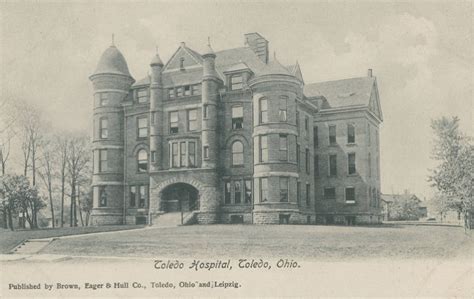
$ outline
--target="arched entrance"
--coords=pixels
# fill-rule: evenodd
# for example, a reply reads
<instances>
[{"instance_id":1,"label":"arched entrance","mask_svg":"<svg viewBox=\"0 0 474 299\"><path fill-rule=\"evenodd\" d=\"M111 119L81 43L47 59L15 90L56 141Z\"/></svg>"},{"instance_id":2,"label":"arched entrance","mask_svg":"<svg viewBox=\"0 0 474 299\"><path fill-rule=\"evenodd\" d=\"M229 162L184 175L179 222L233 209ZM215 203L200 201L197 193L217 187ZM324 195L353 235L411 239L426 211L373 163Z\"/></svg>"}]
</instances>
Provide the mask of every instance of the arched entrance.
<instances>
[{"instance_id":1,"label":"arched entrance","mask_svg":"<svg viewBox=\"0 0 474 299\"><path fill-rule=\"evenodd\" d=\"M199 209L199 192L196 188L191 185L184 183L177 183L170 185L163 189L161 198L162 202L162 208L163 212L172 212L185 211L183 212L191 211Z\"/></svg>"}]
</instances>

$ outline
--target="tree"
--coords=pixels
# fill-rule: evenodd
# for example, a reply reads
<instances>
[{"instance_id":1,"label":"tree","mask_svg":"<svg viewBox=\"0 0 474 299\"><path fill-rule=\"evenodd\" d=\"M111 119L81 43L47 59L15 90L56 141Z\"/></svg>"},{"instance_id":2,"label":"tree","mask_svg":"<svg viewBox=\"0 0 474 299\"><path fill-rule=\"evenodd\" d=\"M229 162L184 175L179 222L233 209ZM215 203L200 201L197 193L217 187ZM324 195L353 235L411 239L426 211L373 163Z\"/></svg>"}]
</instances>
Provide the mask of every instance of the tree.
<instances>
[{"instance_id":1,"label":"tree","mask_svg":"<svg viewBox=\"0 0 474 299\"><path fill-rule=\"evenodd\" d=\"M39 174L41 179L44 184L45 188L48 195L51 214L52 220L52 227L55 228L55 218L53 198L53 188L54 170L56 166L56 159L57 154L53 145L52 142L45 142L43 147L42 154L40 160L41 165L39 169Z\"/></svg>"},{"instance_id":2,"label":"tree","mask_svg":"<svg viewBox=\"0 0 474 299\"><path fill-rule=\"evenodd\" d=\"M14 127L16 119L14 115L15 115L15 110L14 110L10 100L2 100L0 103L0 169L1 169L0 173L2 176L5 175L7 162L10 156L11 142L15 134Z\"/></svg>"},{"instance_id":3,"label":"tree","mask_svg":"<svg viewBox=\"0 0 474 299\"><path fill-rule=\"evenodd\" d=\"M64 207L66 192L66 180L68 179L67 174L67 169L69 154L68 147L69 141L65 133L56 135L55 142L57 147L58 157L59 170L57 174L59 177L60 182L61 202L61 218L60 227L64 227Z\"/></svg>"},{"instance_id":4,"label":"tree","mask_svg":"<svg viewBox=\"0 0 474 299\"><path fill-rule=\"evenodd\" d=\"M411 194L405 193L405 194L397 196L392 203L390 209L390 216L391 220L419 220L419 214L420 200L416 196Z\"/></svg>"},{"instance_id":5,"label":"tree","mask_svg":"<svg viewBox=\"0 0 474 299\"><path fill-rule=\"evenodd\" d=\"M437 190L446 197L446 204L448 208L457 210L463 215L465 228L471 228L470 218L473 211L473 184L474 162L474 146L471 138L462 134L459 128L459 117L450 118L444 117L438 119L432 120L431 126L434 133L434 145L432 153L433 158L438 162L438 166L432 170L428 179Z\"/></svg>"}]
</instances>

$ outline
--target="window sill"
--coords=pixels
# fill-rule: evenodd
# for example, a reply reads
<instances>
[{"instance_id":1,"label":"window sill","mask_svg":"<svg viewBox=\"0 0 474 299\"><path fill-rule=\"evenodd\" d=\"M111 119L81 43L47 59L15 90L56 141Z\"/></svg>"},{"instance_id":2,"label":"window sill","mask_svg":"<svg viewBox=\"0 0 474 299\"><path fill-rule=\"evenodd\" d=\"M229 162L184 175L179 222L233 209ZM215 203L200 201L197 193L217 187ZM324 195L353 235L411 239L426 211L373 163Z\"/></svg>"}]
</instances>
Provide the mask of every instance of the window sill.
<instances>
[{"instance_id":1,"label":"window sill","mask_svg":"<svg viewBox=\"0 0 474 299\"><path fill-rule=\"evenodd\" d=\"M347 143L346 146L351 147L357 146L357 144L355 143Z\"/></svg>"},{"instance_id":2,"label":"window sill","mask_svg":"<svg viewBox=\"0 0 474 299\"><path fill-rule=\"evenodd\" d=\"M356 204L356 201L347 201L346 199L345 204L352 205Z\"/></svg>"}]
</instances>

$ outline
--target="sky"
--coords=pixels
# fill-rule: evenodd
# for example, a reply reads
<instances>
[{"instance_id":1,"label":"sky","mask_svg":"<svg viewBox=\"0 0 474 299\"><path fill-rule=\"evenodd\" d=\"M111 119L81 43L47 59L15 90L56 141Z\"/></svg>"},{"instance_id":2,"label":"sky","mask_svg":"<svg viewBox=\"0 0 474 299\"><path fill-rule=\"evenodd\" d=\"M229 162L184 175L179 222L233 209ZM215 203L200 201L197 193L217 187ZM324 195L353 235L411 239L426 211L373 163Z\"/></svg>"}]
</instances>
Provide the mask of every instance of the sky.
<instances>
[{"instance_id":1,"label":"sky","mask_svg":"<svg viewBox=\"0 0 474 299\"><path fill-rule=\"evenodd\" d=\"M182 42L199 52L205 47L209 35L214 51L243 46L245 33L258 32L270 41L270 49L284 65L299 62L306 83L365 76L371 67L377 79L384 120L380 129L382 193L403 192L406 188L420 197L429 196L432 192L427 181L428 169L437 165L430 158L432 135L430 120L444 115L461 117L461 130L472 136L473 64L473 3L459 1L407 2L300 1L257 2L241 1L189 1L135 2L117 1L93 2L79 1L68 3L26 2L0 3L0 83L2 99L24 100L40 107L44 115L55 128L74 130L92 130L92 85L88 78L93 72L101 54L111 43L111 35L115 34L115 43L126 59L133 77L137 80L146 77L151 59L157 46L161 57L166 62Z\"/></svg>"}]
</instances>

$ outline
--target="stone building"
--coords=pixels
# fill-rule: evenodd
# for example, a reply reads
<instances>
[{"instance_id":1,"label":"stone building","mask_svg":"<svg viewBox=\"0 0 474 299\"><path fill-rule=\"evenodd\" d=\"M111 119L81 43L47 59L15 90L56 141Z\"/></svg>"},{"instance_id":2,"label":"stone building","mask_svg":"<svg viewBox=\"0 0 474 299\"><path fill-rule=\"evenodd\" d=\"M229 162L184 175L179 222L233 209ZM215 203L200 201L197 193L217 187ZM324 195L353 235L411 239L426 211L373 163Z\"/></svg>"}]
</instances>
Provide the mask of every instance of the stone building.
<instances>
[{"instance_id":1,"label":"stone building","mask_svg":"<svg viewBox=\"0 0 474 299\"><path fill-rule=\"evenodd\" d=\"M185 221L203 224L214 223L367 223L380 221L379 191L380 185L378 127L382 120L376 80L370 72L367 77L305 85L299 65L284 66L276 58L270 59L268 41L258 33L245 34L245 43L243 47L214 52L210 46L201 55L182 43L166 64L157 54L151 59L149 76L137 81L131 75L124 57L113 44L104 52L94 73L90 77L94 87L93 182L92 224L153 224L165 215L180 211L185 211Z\"/></svg>"}]
</instances>

